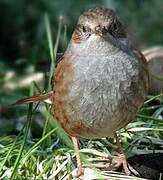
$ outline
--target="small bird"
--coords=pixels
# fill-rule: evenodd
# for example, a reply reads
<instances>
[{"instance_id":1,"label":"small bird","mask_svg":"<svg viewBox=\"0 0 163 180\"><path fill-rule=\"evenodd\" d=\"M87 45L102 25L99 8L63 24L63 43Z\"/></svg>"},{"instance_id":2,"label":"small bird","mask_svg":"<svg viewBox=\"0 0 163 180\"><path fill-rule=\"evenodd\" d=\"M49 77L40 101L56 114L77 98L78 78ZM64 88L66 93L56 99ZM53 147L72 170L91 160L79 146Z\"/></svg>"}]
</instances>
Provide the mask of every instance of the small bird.
<instances>
[{"instance_id":1,"label":"small bird","mask_svg":"<svg viewBox=\"0 0 163 180\"><path fill-rule=\"evenodd\" d=\"M80 160L77 138L80 137L91 139L101 138L116 134L116 131L123 127L133 120L143 103L147 95L148 89L148 71L145 57L137 50L133 46L126 31L118 19L115 13L112 9L104 8L93 8L86 11L79 17L78 22L67 49L62 57L57 64L52 81L53 91L47 94L34 96L17 102L19 103L32 102L37 100L43 100L50 97L52 101L52 113L64 129L72 138L77 159L78 173L82 174L82 164ZM128 174L126 159L122 163L126 174ZM117 135L116 138L118 142Z\"/></svg>"}]
</instances>

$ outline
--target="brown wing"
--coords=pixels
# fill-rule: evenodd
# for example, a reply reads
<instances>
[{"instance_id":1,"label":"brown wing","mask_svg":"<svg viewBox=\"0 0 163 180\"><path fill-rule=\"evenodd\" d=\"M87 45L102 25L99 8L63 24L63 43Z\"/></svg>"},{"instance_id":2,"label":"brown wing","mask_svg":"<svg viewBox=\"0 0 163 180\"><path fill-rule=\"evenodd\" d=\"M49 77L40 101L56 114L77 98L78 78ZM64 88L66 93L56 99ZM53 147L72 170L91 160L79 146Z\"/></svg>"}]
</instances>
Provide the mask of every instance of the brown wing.
<instances>
[{"instance_id":1,"label":"brown wing","mask_svg":"<svg viewBox=\"0 0 163 180\"><path fill-rule=\"evenodd\" d=\"M73 134L73 132L71 132L72 124L69 121L68 114L69 104L69 95L68 97L69 90L72 86L73 81L74 79L74 75L73 62L74 58L73 56L69 54L65 54L59 62L54 74L54 78L52 83L53 87L53 91L55 91L52 96L52 112L61 125L69 134Z\"/></svg>"},{"instance_id":2,"label":"brown wing","mask_svg":"<svg viewBox=\"0 0 163 180\"><path fill-rule=\"evenodd\" d=\"M64 58L64 57L62 53L61 52L59 57L57 53L56 64L56 66L55 67L56 69L58 65ZM54 68L53 76L52 74L51 81L51 86L54 92L54 86L55 76L56 72L55 74L55 70Z\"/></svg>"}]
</instances>

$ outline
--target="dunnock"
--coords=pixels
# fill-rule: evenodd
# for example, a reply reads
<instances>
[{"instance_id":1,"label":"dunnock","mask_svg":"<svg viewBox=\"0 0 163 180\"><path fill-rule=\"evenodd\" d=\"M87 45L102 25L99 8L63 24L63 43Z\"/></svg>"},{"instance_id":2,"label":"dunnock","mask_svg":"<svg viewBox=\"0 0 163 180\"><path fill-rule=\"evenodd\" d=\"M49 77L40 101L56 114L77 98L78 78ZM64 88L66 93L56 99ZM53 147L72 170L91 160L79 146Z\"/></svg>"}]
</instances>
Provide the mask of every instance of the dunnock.
<instances>
[{"instance_id":1,"label":"dunnock","mask_svg":"<svg viewBox=\"0 0 163 180\"><path fill-rule=\"evenodd\" d=\"M51 97L52 101L52 112L58 121L65 130L72 138L76 154L79 174L82 172L82 167L79 155L79 150L77 141L77 137L90 138L92 139L105 137L113 134L118 130L126 125L134 119L138 111L143 104L147 94L148 86L148 73L146 60L142 54L133 47L127 33L116 16L113 10L105 8L93 8L86 11L80 16L67 49L63 56L59 61L56 69L54 73L54 77L52 81L53 87L54 85L53 91L46 95L36 95L34 101L41 100ZM126 161L122 162L126 172L127 173ZM32 97L27 100L29 102L33 102ZM18 102L27 102L25 100Z\"/></svg>"}]
</instances>

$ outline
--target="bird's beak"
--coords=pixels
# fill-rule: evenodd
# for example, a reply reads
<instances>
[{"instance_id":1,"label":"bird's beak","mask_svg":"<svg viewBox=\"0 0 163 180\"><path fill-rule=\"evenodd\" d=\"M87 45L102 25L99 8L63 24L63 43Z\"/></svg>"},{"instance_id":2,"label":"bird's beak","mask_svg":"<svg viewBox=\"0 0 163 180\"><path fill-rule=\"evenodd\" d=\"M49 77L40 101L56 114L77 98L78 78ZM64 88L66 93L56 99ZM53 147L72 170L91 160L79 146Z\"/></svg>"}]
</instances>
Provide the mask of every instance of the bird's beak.
<instances>
[{"instance_id":1,"label":"bird's beak","mask_svg":"<svg viewBox=\"0 0 163 180\"><path fill-rule=\"evenodd\" d=\"M95 29L95 34L102 36L106 34L107 33L107 29L103 26L96 26Z\"/></svg>"}]
</instances>

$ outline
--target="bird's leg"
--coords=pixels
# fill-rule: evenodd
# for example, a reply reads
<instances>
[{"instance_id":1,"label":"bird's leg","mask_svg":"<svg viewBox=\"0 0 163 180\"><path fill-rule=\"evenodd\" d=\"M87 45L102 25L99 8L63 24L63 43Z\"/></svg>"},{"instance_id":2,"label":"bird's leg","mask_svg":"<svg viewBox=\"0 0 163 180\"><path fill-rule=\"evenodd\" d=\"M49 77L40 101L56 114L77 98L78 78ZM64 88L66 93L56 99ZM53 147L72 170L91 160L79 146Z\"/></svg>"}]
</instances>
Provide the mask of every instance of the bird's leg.
<instances>
[{"instance_id":1,"label":"bird's leg","mask_svg":"<svg viewBox=\"0 0 163 180\"><path fill-rule=\"evenodd\" d=\"M114 136L115 136L117 147L118 147L119 159L116 165L116 167L121 167L119 166L123 165L123 168L126 175L130 175L131 173L128 167L128 164L125 154L121 145L120 138L117 132L115 132Z\"/></svg>"},{"instance_id":2,"label":"bird's leg","mask_svg":"<svg viewBox=\"0 0 163 180\"><path fill-rule=\"evenodd\" d=\"M75 154L77 162L78 173L77 176L79 176L83 174L82 162L81 162L79 150L79 146L78 142L77 137L73 136L71 136L74 147Z\"/></svg>"}]
</instances>

